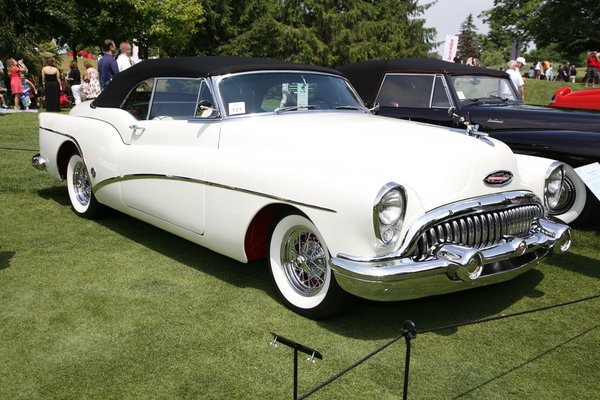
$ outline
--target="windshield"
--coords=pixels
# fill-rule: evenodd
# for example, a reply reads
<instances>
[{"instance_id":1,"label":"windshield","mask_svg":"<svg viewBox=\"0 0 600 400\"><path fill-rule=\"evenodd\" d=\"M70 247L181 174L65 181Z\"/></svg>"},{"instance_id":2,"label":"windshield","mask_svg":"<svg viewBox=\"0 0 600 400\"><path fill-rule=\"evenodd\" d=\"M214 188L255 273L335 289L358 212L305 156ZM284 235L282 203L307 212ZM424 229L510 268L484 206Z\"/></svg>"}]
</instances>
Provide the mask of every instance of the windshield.
<instances>
[{"instance_id":1,"label":"windshield","mask_svg":"<svg viewBox=\"0 0 600 400\"><path fill-rule=\"evenodd\" d=\"M458 97L461 102L472 101L477 101L481 99L499 99L505 102L515 102L520 100L512 85L510 85L510 80L498 77L469 75L463 75L459 76L452 76L451 81L454 87Z\"/></svg>"},{"instance_id":2,"label":"windshield","mask_svg":"<svg viewBox=\"0 0 600 400\"><path fill-rule=\"evenodd\" d=\"M227 116L261 113L276 113L303 110L365 110L364 106L347 81L339 76L307 72L261 72L259 73L247 73L228 76L219 81L218 88L224 110Z\"/></svg>"}]
</instances>

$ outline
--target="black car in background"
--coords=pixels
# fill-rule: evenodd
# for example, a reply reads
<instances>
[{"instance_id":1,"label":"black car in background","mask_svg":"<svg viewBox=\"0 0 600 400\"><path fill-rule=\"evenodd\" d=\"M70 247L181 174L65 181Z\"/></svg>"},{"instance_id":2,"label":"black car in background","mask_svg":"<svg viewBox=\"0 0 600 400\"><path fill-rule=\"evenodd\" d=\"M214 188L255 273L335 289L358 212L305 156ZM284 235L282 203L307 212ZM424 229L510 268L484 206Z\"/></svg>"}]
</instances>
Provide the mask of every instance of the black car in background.
<instances>
[{"instance_id":1,"label":"black car in background","mask_svg":"<svg viewBox=\"0 0 600 400\"><path fill-rule=\"evenodd\" d=\"M575 224L586 222L600 214L600 204L573 169L600 160L600 112L568 110L522 104L518 93L506 72L487 68L475 67L433 59L411 58L405 59L364 61L338 68L351 82L368 107L374 107L375 112L379 115L448 126L458 126L464 122L479 125L479 130L508 144L515 152L560 160L567 164L564 195L561 201L561 208L553 214L567 223ZM454 108L454 116L448 111Z\"/></svg>"}]
</instances>

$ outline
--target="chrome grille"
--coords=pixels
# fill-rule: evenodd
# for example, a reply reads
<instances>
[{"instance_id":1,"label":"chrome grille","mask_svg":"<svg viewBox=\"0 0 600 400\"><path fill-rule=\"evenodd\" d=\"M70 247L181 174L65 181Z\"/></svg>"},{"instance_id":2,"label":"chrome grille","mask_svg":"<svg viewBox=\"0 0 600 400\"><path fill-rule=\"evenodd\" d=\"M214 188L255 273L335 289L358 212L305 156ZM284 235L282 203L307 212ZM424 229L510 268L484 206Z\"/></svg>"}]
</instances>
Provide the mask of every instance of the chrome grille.
<instances>
[{"instance_id":1,"label":"chrome grille","mask_svg":"<svg viewBox=\"0 0 600 400\"><path fill-rule=\"evenodd\" d=\"M427 229L419 236L414 253L414 258L418 261L423 260L430 256L439 245L448 243L483 249L496 245L506 236L527 236L531 230L533 221L543 216L541 207L537 205L523 205L501 210L474 213L442 221Z\"/></svg>"}]
</instances>

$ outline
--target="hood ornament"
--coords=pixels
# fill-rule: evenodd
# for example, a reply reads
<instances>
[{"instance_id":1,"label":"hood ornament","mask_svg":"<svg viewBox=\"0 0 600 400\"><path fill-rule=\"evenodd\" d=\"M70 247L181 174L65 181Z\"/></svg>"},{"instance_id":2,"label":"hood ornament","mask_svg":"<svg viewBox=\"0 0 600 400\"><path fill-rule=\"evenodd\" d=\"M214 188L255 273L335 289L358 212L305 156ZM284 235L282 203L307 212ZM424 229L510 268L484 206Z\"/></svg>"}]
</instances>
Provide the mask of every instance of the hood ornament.
<instances>
[{"instance_id":1,"label":"hood ornament","mask_svg":"<svg viewBox=\"0 0 600 400\"><path fill-rule=\"evenodd\" d=\"M453 107L448 108L448 116L452 119L454 123L459 125L462 124L466 126L466 134L473 137L478 138L485 138L489 136L489 134L482 132L478 132L479 126L478 124L473 124L468 120L464 117L460 116L454 112L457 110Z\"/></svg>"},{"instance_id":2,"label":"hood ornament","mask_svg":"<svg viewBox=\"0 0 600 400\"><path fill-rule=\"evenodd\" d=\"M509 184L513 178L513 174L509 171L504 170L500 170L491 173L483 179L484 183L491 186L503 186Z\"/></svg>"}]
</instances>

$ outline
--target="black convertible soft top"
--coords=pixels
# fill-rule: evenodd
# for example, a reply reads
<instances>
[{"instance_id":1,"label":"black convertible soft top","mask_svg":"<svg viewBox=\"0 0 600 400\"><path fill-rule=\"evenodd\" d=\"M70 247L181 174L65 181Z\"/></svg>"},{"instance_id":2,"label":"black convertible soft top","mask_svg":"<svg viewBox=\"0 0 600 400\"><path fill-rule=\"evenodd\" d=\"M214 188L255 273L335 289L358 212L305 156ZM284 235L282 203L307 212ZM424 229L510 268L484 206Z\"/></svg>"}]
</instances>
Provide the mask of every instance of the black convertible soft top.
<instances>
[{"instance_id":1,"label":"black convertible soft top","mask_svg":"<svg viewBox=\"0 0 600 400\"><path fill-rule=\"evenodd\" d=\"M294 70L322 72L341 75L341 73L332 69L301 64L292 62L261 58L253 58L230 56L208 56L206 57L185 57L145 60L115 75L111 82L93 103L93 107L103 107L116 108L120 106L126 96L136 84L146 79L157 77L204 77L237 72L271 70Z\"/></svg>"},{"instance_id":2,"label":"black convertible soft top","mask_svg":"<svg viewBox=\"0 0 600 400\"><path fill-rule=\"evenodd\" d=\"M426 58L406 58L402 59L382 60L376 60L360 62L340 67L337 69L341 72L349 79L364 101L371 104L386 73L400 72L429 73L440 73L452 75L480 75L493 76L503 78L508 78L509 76L506 72L499 70L487 68L470 66L436 59Z\"/></svg>"}]
</instances>

